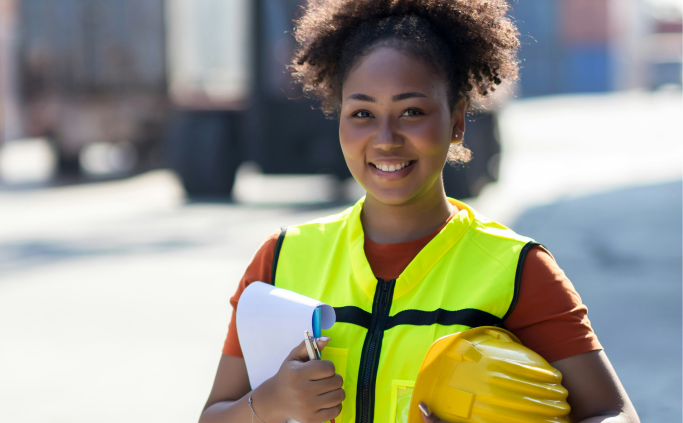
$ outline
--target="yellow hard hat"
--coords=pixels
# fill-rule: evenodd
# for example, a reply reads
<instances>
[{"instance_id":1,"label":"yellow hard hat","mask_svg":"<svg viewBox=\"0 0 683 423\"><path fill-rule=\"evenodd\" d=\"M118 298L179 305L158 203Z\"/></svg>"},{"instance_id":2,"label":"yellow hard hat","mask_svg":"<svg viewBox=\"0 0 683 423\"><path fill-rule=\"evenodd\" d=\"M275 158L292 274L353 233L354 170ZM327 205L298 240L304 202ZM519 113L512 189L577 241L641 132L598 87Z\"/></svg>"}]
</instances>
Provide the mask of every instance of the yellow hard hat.
<instances>
[{"instance_id":1,"label":"yellow hard hat","mask_svg":"<svg viewBox=\"0 0 683 423\"><path fill-rule=\"evenodd\" d=\"M568 392L561 384L562 374L539 355L522 345L518 338L508 331L494 327L480 327L440 338L433 343L426 355L421 367L412 393L408 423L422 423L418 404L424 401L441 420L453 423L468 422L489 423L493 422L508 423L535 423L568 422L567 417L571 409L566 400Z\"/></svg>"}]
</instances>

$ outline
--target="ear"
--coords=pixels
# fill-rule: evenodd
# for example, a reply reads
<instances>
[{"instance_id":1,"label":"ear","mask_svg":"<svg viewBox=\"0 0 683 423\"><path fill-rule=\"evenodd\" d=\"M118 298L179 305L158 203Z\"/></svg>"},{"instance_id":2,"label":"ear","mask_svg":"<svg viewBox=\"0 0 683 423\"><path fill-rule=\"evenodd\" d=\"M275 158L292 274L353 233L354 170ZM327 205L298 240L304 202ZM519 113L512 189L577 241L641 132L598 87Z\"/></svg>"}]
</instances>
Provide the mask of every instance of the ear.
<instances>
[{"instance_id":1,"label":"ear","mask_svg":"<svg viewBox=\"0 0 683 423\"><path fill-rule=\"evenodd\" d=\"M451 140L451 144L456 144L462 142L464 138L466 123L466 114L468 106L467 98L461 97L456 103L453 109L452 119L453 125Z\"/></svg>"}]
</instances>

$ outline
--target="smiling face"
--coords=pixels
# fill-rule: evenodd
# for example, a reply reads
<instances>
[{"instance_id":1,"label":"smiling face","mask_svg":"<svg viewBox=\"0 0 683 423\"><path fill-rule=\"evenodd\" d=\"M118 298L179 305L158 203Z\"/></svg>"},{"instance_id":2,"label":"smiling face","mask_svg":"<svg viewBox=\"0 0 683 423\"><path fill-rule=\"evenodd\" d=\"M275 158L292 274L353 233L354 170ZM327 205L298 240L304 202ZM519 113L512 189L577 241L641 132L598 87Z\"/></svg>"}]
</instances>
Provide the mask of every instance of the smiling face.
<instances>
[{"instance_id":1,"label":"smiling face","mask_svg":"<svg viewBox=\"0 0 683 423\"><path fill-rule=\"evenodd\" d=\"M462 100L451 110L448 100L447 82L429 66L414 56L391 47L375 48L349 71L343 84L339 134L343 153L352 175L367 192L366 202L377 202L388 205L403 205L445 197L441 173L447 158L450 143L461 141L464 133L466 101Z\"/></svg>"}]
</instances>

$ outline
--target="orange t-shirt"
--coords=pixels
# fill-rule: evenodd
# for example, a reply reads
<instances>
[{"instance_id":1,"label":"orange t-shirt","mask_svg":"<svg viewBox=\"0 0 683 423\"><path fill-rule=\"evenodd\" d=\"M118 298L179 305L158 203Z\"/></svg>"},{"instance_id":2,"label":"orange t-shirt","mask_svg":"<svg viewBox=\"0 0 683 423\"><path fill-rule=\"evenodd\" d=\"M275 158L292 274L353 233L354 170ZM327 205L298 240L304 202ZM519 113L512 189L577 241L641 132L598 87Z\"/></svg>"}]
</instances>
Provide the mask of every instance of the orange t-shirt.
<instances>
[{"instance_id":1,"label":"orange t-shirt","mask_svg":"<svg viewBox=\"0 0 683 423\"><path fill-rule=\"evenodd\" d=\"M504 322L505 327L517 336L523 344L551 362L586 352L602 349L587 317L587 308L569 280L550 255L541 247L533 247L528 253L524 261L517 304L512 312ZM441 227L425 237L413 241L390 244L377 244L365 236L365 254L375 276L387 280L396 279L413 259L446 224L445 222ZM270 283L273 257L279 231L269 237L255 254L230 302L233 308L233 312L223 350L224 354L243 358L237 335L235 319L235 310L241 294L248 284L255 281Z\"/></svg>"}]
</instances>

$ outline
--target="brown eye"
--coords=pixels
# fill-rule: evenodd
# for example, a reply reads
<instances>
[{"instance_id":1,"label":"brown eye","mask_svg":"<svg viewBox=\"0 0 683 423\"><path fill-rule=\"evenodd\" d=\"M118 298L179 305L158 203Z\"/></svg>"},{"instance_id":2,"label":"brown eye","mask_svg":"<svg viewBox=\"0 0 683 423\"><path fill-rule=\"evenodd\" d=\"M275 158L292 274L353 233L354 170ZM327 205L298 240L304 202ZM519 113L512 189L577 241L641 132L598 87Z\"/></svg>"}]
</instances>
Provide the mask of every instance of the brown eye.
<instances>
[{"instance_id":1,"label":"brown eye","mask_svg":"<svg viewBox=\"0 0 683 423\"><path fill-rule=\"evenodd\" d=\"M409 109L405 111L404 111L402 115L402 116L407 117L415 117L423 114L420 110L416 109Z\"/></svg>"},{"instance_id":2,"label":"brown eye","mask_svg":"<svg viewBox=\"0 0 683 423\"><path fill-rule=\"evenodd\" d=\"M352 115L352 117L366 118L371 118L372 116L373 115L369 112L365 110L361 110L354 112Z\"/></svg>"}]
</instances>

